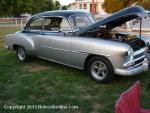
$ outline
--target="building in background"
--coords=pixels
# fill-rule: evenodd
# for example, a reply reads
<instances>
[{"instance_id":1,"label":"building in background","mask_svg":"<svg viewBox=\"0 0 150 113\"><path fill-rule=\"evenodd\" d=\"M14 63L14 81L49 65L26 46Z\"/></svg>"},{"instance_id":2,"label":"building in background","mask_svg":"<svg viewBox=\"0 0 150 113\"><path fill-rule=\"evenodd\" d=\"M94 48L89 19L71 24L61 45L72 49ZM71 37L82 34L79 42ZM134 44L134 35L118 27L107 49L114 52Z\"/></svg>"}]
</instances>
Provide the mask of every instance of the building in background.
<instances>
[{"instance_id":1,"label":"building in background","mask_svg":"<svg viewBox=\"0 0 150 113\"><path fill-rule=\"evenodd\" d=\"M75 0L75 2L71 3L68 8L70 10L82 10L86 11L93 12L95 14L104 14L105 12L102 7L102 5L104 1L105 0L94 0L94 4L92 2L92 0ZM94 8L92 9L92 4L93 4ZM93 9L95 10L93 11L92 11Z\"/></svg>"}]
</instances>

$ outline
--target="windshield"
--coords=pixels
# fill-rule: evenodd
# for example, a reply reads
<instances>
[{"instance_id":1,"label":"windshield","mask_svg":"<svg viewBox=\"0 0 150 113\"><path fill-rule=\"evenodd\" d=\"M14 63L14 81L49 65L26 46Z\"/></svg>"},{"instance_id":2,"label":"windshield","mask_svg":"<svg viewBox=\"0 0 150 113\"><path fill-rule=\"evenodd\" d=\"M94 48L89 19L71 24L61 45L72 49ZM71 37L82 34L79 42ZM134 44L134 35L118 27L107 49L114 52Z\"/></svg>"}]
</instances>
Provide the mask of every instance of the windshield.
<instances>
[{"instance_id":1,"label":"windshield","mask_svg":"<svg viewBox=\"0 0 150 113\"><path fill-rule=\"evenodd\" d=\"M76 30L78 30L82 28L90 25L94 23L95 23L95 19L89 14L90 15L86 14L81 14L83 15L79 14L75 14L77 15L73 15L69 17L69 20L73 29Z\"/></svg>"}]
</instances>

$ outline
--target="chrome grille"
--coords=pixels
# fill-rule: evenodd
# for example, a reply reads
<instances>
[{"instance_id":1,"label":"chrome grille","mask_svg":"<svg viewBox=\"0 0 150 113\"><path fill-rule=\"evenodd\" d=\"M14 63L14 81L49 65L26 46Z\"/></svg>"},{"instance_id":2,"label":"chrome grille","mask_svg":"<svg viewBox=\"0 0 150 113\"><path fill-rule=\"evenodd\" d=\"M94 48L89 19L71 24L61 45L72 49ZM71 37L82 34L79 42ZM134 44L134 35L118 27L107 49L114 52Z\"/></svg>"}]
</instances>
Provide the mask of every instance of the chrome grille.
<instances>
[{"instance_id":1,"label":"chrome grille","mask_svg":"<svg viewBox=\"0 0 150 113\"><path fill-rule=\"evenodd\" d=\"M142 64L143 64L143 62L145 58L145 53L143 52L141 53L140 53L136 55L133 56L135 64L135 65Z\"/></svg>"},{"instance_id":2,"label":"chrome grille","mask_svg":"<svg viewBox=\"0 0 150 113\"><path fill-rule=\"evenodd\" d=\"M144 52L138 54L133 57L135 59L142 57L144 54Z\"/></svg>"}]
</instances>

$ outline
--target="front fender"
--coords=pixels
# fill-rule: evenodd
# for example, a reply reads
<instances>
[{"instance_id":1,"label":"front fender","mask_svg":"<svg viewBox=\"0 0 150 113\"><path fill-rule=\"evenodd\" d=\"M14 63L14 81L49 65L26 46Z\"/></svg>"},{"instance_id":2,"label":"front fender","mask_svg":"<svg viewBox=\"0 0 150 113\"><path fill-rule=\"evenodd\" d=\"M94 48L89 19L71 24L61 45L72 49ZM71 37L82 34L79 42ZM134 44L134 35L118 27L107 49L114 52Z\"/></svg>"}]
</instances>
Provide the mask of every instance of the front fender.
<instances>
[{"instance_id":1,"label":"front fender","mask_svg":"<svg viewBox=\"0 0 150 113\"><path fill-rule=\"evenodd\" d=\"M86 38L79 37L77 38L72 39L72 50L74 54L73 53L73 58L77 60L74 60L77 61L82 57L78 58L77 56L79 55L82 56L80 55L87 57L92 54L93 55L98 55L106 57L112 64L114 68L119 67L119 68L122 67L123 64L126 59L125 56L125 54L128 50L130 46L127 44L119 42L107 40L102 39L90 38ZM76 55L77 53L78 55Z\"/></svg>"}]
</instances>

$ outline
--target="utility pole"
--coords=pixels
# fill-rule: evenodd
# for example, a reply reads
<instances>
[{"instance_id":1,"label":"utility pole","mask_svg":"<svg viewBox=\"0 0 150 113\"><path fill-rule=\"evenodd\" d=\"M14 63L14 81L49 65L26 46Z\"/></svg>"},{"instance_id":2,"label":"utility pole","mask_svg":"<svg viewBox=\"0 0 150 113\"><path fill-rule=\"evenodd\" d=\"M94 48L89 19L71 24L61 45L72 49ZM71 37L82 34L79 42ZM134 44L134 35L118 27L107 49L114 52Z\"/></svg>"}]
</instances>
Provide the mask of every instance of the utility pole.
<instances>
[{"instance_id":1,"label":"utility pole","mask_svg":"<svg viewBox=\"0 0 150 113\"><path fill-rule=\"evenodd\" d=\"M91 12L94 16L95 12L95 4L94 0L92 0L92 7L91 5L92 9Z\"/></svg>"}]
</instances>

